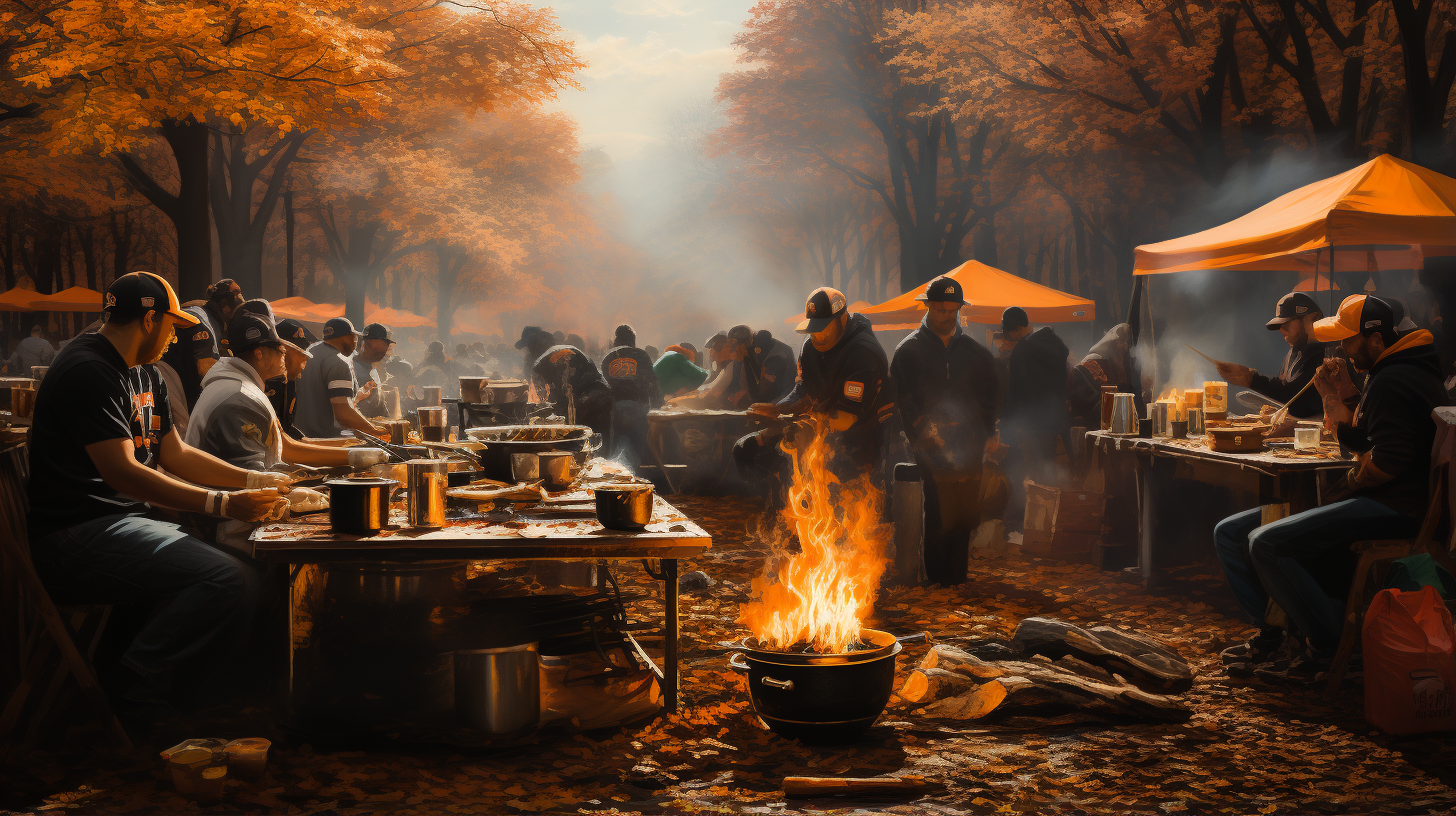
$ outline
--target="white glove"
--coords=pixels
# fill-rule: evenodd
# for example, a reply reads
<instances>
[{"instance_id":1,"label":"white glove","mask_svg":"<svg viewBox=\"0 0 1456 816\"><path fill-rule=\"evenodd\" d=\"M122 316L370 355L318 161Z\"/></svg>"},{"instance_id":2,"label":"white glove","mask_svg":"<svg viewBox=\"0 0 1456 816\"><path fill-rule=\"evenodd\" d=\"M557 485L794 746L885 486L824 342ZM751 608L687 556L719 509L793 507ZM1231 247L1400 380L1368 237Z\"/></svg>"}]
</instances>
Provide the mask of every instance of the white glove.
<instances>
[{"instance_id":1,"label":"white glove","mask_svg":"<svg viewBox=\"0 0 1456 816\"><path fill-rule=\"evenodd\" d=\"M285 491L292 485L292 478L286 474L263 471L251 471L247 473L245 489L274 488Z\"/></svg>"},{"instance_id":2,"label":"white glove","mask_svg":"<svg viewBox=\"0 0 1456 816\"><path fill-rule=\"evenodd\" d=\"M348 461L350 468L361 469L387 462L388 454L382 449L362 447L348 449Z\"/></svg>"},{"instance_id":3,"label":"white glove","mask_svg":"<svg viewBox=\"0 0 1456 816\"><path fill-rule=\"evenodd\" d=\"M328 496L318 491L307 488L296 488L287 495L290 512L294 515L301 515L323 510L329 507Z\"/></svg>"}]
</instances>

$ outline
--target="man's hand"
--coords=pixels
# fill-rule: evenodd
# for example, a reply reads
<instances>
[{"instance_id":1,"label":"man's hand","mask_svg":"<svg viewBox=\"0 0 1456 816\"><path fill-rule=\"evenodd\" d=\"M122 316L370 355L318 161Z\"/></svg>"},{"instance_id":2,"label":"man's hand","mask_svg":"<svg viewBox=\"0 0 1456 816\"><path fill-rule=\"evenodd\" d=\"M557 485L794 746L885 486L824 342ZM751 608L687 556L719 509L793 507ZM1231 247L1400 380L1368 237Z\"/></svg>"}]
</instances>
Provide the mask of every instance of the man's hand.
<instances>
[{"instance_id":1,"label":"man's hand","mask_svg":"<svg viewBox=\"0 0 1456 816\"><path fill-rule=\"evenodd\" d=\"M1223 362L1217 362L1216 367L1220 376L1229 384L1246 387L1251 384L1252 377L1257 371L1249 367L1233 363Z\"/></svg>"},{"instance_id":2,"label":"man's hand","mask_svg":"<svg viewBox=\"0 0 1456 816\"><path fill-rule=\"evenodd\" d=\"M773 418L779 417L782 413L778 405L773 403L754 403L746 410L749 415Z\"/></svg>"},{"instance_id":3,"label":"man's hand","mask_svg":"<svg viewBox=\"0 0 1456 816\"><path fill-rule=\"evenodd\" d=\"M268 516L276 505L283 497L277 489L265 488L234 491L227 494L227 505L224 516L237 520L250 522L262 520Z\"/></svg>"},{"instance_id":4,"label":"man's hand","mask_svg":"<svg viewBox=\"0 0 1456 816\"><path fill-rule=\"evenodd\" d=\"M246 484L247 489L268 488L274 488L285 492L291 487L292 478L286 474L274 472L256 471L251 470L247 473Z\"/></svg>"},{"instance_id":5,"label":"man's hand","mask_svg":"<svg viewBox=\"0 0 1456 816\"><path fill-rule=\"evenodd\" d=\"M370 380L365 382L356 394L355 403L361 402L369 398L373 392L376 386L375 380Z\"/></svg>"},{"instance_id":6,"label":"man's hand","mask_svg":"<svg viewBox=\"0 0 1456 816\"><path fill-rule=\"evenodd\" d=\"M1358 392L1350 377L1344 359L1336 357L1325 360L1317 370L1314 376L1316 389L1322 397L1332 396L1342 400Z\"/></svg>"}]
</instances>

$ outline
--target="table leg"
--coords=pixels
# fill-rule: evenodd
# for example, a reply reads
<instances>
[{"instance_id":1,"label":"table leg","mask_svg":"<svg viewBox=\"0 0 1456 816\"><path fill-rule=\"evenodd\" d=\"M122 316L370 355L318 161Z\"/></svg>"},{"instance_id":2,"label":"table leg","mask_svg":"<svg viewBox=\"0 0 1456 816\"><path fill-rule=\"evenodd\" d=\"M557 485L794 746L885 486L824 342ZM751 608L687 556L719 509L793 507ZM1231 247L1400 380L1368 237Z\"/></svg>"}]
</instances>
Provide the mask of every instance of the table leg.
<instances>
[{"instance_id":1,"label":"table leg","mask_svg":"<svg viewBox=\"0 0 1456 816\"><path fill-rule=\"evenodd\" d=\"M1139 507L1138 536L1139 550L1138 571L1143 581L1145 589L1153 587L1154 499L1152 458L1139 456L1136 460L1135 471L1139 497Z\"/></svg>"},{"instance_id":2,"label":"table leg","mask_svg":"<svg viewBox=\"0 0 1456 816\"><path fill-rule=\"evenodd\" d=\"M664 427L660 425L655 434L649 432L648 445L648 454L663 476L671 494L676 494L678 489L672 480L671 472L665 463L661 453L662 441L662 435L667 432L671 425Z\"/></svg>"},{"instance_id":3,"label":"table leg","mask_svg":"<svg viewBox=\"0 0 1456 816\"><path fill-rule=\"evenodd\" d=\"M664 611L665 615L664 650L664 702L667 713L676 713L679 709L679 692L680 688L679 667L679 614L678 559L662 559L661 565L665 588Z\"/></svg>"}]
</instances>

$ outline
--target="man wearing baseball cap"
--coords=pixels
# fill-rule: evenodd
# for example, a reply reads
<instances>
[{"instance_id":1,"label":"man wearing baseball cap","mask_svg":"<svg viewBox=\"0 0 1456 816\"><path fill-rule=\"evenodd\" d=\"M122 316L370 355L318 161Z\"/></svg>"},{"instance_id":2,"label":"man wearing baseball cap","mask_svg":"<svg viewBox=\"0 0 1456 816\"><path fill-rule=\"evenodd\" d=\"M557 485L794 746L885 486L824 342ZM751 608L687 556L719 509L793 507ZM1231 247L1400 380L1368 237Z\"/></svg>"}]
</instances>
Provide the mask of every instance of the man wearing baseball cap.
<instances>
[{"instance_id":1,"label":"man wearing baseball cap","mask_svg":"<svg viewBox=\"0 0 1456 816\"><path fill-rule=\"evenodd\" d=\"M303 435L294 424L297 395L297 385L310 356L306 350L318 341L315 335L302 323L294 319L285 319L276 323L279 336L290 342L291 346L285 346L285 376L268 379L265 384L265 391L284 432L294 439L302 439Z\"/></svg>"},{"instance_id":2,"label":"man wearing baseball cap","mask_svg":"<svg viewBox=\"0 0 1456 816\"><path fill-rule=\"evenodd\" d=\"M961 283L947 275L932 280L917 298L928 308L920 326L897 346L890 367L903 428L920 471L924 494L923 564L928 581L948 586L965 582L969 541L980 523L982 465L987 444L996 436L996 404L998 385L993 354L961 329L958 313L966 303ZM897 560L903 570L913 570L912 560ZM917 583L918 575L900 575L906 583Z\"/></svg>"},{"instance_id":3,"label":"man wearing baseball cap","mask_svg":"<svg viewBox=\"0 0 1456 816\"><path fill-rule=\"evenodd\" d=\"M522 338L527 354L527 369L540 387L544 387L555 412L572 423L589 425L595 432L605 434L610 431L613 408L612 392L596 365L582 350L574 346L557 343L553 334L529 326Z\"/></svg>"},{"instance_id":4,"label":"man wearing baseball cap","mask_svg":"<svg viewBox=\"0 0 1456 816\"><path fill-rule=\"evenodd\" d=\"M322 339L307 350L313 356L307 363L299 380L295 425L306 437L335 438L342 436L346 429L378 436L383 432L356 408L355 400L367 398L369 390L361 391L348 357L356 350L359 334L349 319L340 317L328 320L324 325Z\"/></svg>"},{"instance_id":5,"label":"man wearing baseball cap","mask_svg":"<svg viewBox=\"0 0 1456 816\"><path fill-rule=\"evenodd\" d=\"M78 336L57 355L39 389L30 439L29 532L34 567L57 603L105 604L165 602L124 652L117 667L99 666L109 688L125 702L144 704L166 700L175 677L178 689L207 687L204 678L184 678L173 673L211 663L233 651L247 632L256 603L258 578L244 563L180 531L176 524L147 518L152 506L251 521L267 515L283 498L272 479L267 487L252 474L187 445L172 426L167 393L153 366L170 343L176 326L194 324L197 318L183 311L169 283L153 273L135 272L117 278L105 294L102 325L97 333Z\"/></svg>"},{"instance_id":6,"label":"man wearing baseball cap","mask_svg":"<svg viewBox=\"0 0 1456 816\"><path fill-rule=\"evenodd\" d=\"M1313 298L1301 292L1292 292L1279 299L1274 317L1266 323L1266 329L1279 331L1290 348L1278 376L1266 376L1251 368L1233 363L1219 362L1216 367L1220 376L1232 385L1242 386L1282 403L1288 402L1308 383L1324 360L1328 346L1312 336L1313 326L1323 315ZM1319 395L1312 390L1299 397L1289 409L1288 415L1298 418L1318 417L1321 412Z\"/></svg>"},{"instance_id":7,"label":"man wearing baseball cap","mask_svg":"<svg viewBox=\"0 0 1456 816\"><path fill-rule=\"evenodd\" d=\"M1333 430L1341 446L1359 457L1324 505L1251 530L1244 536L1237 535L1251 513L1235 515L1221 522L1215 534L1218 555L1241 607L1262 629L1250 642L1224 651L1225 662L1251 667L1254 675L1268 680L1315 681L1327 667L1342 634L1345 600L1356 559L1349 546L1359 540L1412 538L1419 530L1428 502L1430 457L1436 431L1432 410L1447 403L1438 355L1431 332L1419 329L1400 336L1391 306L1374 296L1356 295L1345 299L1336 315L1313 322L1314 339L1339 345L1353 368L1370 373L1362 394L1355 388L1343 358L1325 359L1313 377L1324 407L1326 428ZM1307 652L1286 665L1275 654L1285 632L1262 617L1270 599L1283 609L1305 639ZM1348 403L1359 395L1353 411Z\"/></svg>"},{"instance_id":8,"label":"man wearing baseball cap","mask_svg":"<svg viewBox=\"0 0 1456 816\"><path fill-rule=\"evenodd\" d=\"M356 350L350 359L357 385L363 387L381 380L382 376L377 381L374 375L375 365L384 360L390 353L395 344L390 329L383 324L375 322L365 326ZM358 401L356 405L362 415L372 418L383 416L385 412L383 400L377 389L371 389L371 393L364 399Z\"/></svg>"},{"instance_id":9,"label":"man wearing baseball cap","mask_svg":"<svg viewBox=\"0 0 1456 816\"><path fill-rule=\"evenodd\" d=\"M882 426L894 417L894 398L887 357L875 336L868 317L849 314L844 294L826 286L812 292L806 302L805 317L795 330L808 336L799 354L796 381L790 393L775 403L755 403L748 409L750 414L773 418L786 414L817 421L827 427L834 456L830 466L845 480L866 472L876 484L883 484ZM762 431L740 438L734 448L735 460L746 477L761 479L775 475L784 478L788 461L779 451L778 441L782 432ZM795 435L805 428L796 425Z\"/></svg>"},{"instance_id":10,"label":"man wearing baseball cap","mask_svg":"<svg viewBox=\"0 0 1456 816\"><path fill-rule=\"evenodd\" d=\"M1012 306L1003 311L1001 323L1003 337L1013 344L1006 362L1007 389L1001 415L1003 436L1013 450L1006 464L1008 478L1011 484L1011 515L1017 516L1024 507L1024 479L1029 477L1044 484L1053 478L1059 436L1068 455L1073 449L1070 438L1070 420L1067 407L1068 348L1049 325L1033 331L1024 308Z\"/></svg>"}]
</instances>

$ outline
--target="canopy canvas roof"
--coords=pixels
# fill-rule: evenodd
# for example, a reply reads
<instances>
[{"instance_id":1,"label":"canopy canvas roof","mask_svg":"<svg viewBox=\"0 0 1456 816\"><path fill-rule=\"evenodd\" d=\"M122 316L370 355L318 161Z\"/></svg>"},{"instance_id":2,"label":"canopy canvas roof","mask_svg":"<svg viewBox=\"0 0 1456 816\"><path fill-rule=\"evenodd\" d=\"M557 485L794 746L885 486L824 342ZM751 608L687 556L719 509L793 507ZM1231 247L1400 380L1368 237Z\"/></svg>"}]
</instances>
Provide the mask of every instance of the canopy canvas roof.
<instances>
[{"instance_id":1,"label":"canopy canvas roof","mask_svg":"<svg viewBox=\"0 0 1456 816\"><path fill-rule=\"evenodd\" d=\"M345 307L341 305L315 303L301 296L278 299L271 303L275 315L279 318L289 318L311 323L322 323L333 318L345 316ZM381 306L371 301L366 301L366 321L382 323L392 329L434 327L435 322L432 318L401 310Z\"/></svg>"},{"instance_id":2,"label":"canopy canvas roof","mask_svg":"<svg viewBox=\"0 0 1456 816\"><path fill-rule=\"evenodd\" d=\"M1143 275L1196 270L1283 271L1328 270L1332 254L1338 271L1374 271L1419 268L1424 257L1456 254L1456 180L1385 154L1346 172L1296 189L1237 219L1199 233L1135 248L1135 274Z\"/></svg>"},{"instance_id":3,"label":"canopy canvas roof","mask_svg":"<svg viewBox=\"0 0 1456 816\"><path fill-rule=\"evenodd\" d=\"M1032 323L1086 322L1095 319L1095 305L1093 301L1044 286L971 259L946 274L961 283L968 303L961 311L962 323L998 324L1005 309L1015 305L1025 309ZM914 299L925 292L928 283L880 304L857 310L866 315L877 330L889 331L911 329L918 325L926 311L924 303Z\"/></svg>"}]
</instances>

